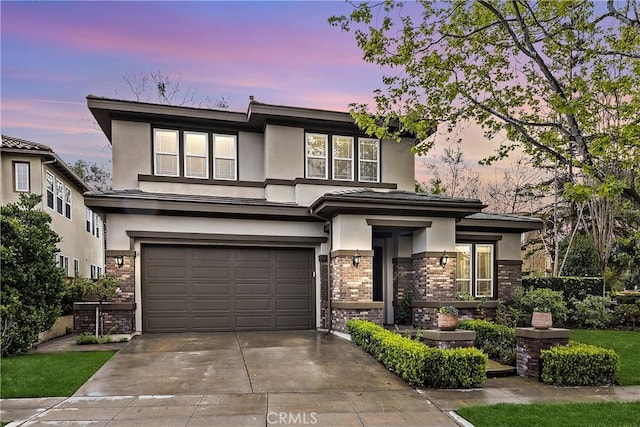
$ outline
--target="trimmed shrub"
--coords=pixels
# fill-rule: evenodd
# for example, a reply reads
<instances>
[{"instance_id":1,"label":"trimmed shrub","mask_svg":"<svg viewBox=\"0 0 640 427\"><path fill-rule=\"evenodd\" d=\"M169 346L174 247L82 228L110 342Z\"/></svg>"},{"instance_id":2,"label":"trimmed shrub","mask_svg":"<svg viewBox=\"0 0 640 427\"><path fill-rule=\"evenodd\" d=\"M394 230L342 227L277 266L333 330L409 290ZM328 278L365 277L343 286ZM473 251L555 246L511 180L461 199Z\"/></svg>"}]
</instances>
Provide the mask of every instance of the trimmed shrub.
<instances>
[{"instance_id":1,"label":"trimmed shrub","mask_svg":"<svg viewBox=\"0 0 640 427\"><path fill-rule=\"evenodd\" d=\"M517 288L512 294L513 303L519 316L518 323L519 326L529 326L531 321L532 314L535 308L547 308L552 313L554 325L562 325L566 322L568 310L561 291L555 291L545 288L537 288L539 289L530 288L525 291L523 288Z\"/></svg>"},{"instance_id":2,"label":"trimmed shrub","mask_svg":"<svg viewBox=\"0 0 640 427\"><path fill-rule=\"evenodd\" d=\"M476 331L475 347L479 348L485 352L491 360L495 360L501 363L515 366L516 362L516 340L515 331L513 328L496 324L485 320L470 320L461 320L458 327L461 329Z\"/></svg>"},{"instance_id":3,"label":"trimmed shrub","mask_svg":"<svg viewBox=\"0 0 640 427\"><path fill-rule=\"evenodd\" d=\"M479 350L474 348L441 349L431 348L421 343L391 332L368 321L354 319L347 321L347 328L351 335L352 341L373 356L403 379L411 384L441 388L467 388L481 384L486 380L486 372L487 356Z\"/></svg>"},{"instance_id":4,"label":"trimmed shrub","mask_svg":"<svg viewBox=\"0 0 640 427\"><path fill-rule=\"evenodd\" d=\"M599 277L527 277L522 279L522 286L526 288L545 288L557 291L561 291L567 300L574 298L579 300L583 300L588 295L602 296L603 292L603 278Z\"/></svg>"},{"instance_id":5,"label":"trimmed shrub","mask_svg":"<svg viewBox=\"0 0 640 427\"><path fill-rule=\"evenodd\" d=\"M616 301L619 304L640 304L640 291L629 291L625 292L613 293L611 295L612 299Z\"/></svg>"},{"instance_id":6,"label":"trimmed shrub","mask_svg":"<svg viewBox=\"0 0 640 427\"><path fill-rule=\"evenodd\" d=\"M613 350L571 341L568 346L555 346L548 350L541 350L542 370L541 377L543 382L553 385L564 386L583 386L610 385L614 383L619 357Z\"/></svg>"},{"instance_id":7,"label":"trimmed shrub","mask_svg":"<svg viewBox=\"0 0 640 427\"><path fill-rule=\"evenodd\" d=\"M613 319L613 310L611 310L611 299L607 297L588 295L585 299L581 301L572 298L571 320L573 325L579 328L605 328L610 325Z\"/></svg>"},{"instance_id":8,"label":"trimmed shrub","mask_svg":"<svg viewBox=\"0 0 640 427\"><path fill-rule=\"evenodd\" d=\"M615 307L613 318L614 317L615 324L624 326L626 325L630 326L635 330L636 326L640 323L640 304L621 304Z\"/></svg>"}]
</instances>

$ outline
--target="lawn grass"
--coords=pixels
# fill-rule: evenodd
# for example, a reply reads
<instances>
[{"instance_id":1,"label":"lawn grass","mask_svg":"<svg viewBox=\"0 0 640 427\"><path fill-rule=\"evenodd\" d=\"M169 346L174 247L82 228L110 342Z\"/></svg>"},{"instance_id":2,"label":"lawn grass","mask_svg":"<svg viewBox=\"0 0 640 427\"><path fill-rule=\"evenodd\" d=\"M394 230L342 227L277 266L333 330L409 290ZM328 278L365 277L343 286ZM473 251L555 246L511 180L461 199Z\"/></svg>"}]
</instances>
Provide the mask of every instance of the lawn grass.
<instances>
[{"instance_id":1,"label":"lawn grass","mask_svg":"<svg viewBox=\"0 0 640 427\"><path fill-rule=\"evenodd\" d=\"M640 385L640 332L628 331L604 330L571 330L570 339L576 341L612 349L620 356L620 367L617 376L616 382L621 385Z\"/></svg>"},{"instance_id":2,"label":"lawn grass","mask_svg":"<svg viewBox=\"0 0 640 427\"><path fill-rule=\"evenodd\" d=\"M501 404L489 406L479 406L462 408L456 411L460 415L478 427L555 427L559 426L566 427L582 427L586 426L595 427L624 427L639 426L640 402L604 402L602 403L575 403L553 404Z\"/></svg>"},{"instance_id":3,"label":"lawn grass","mask_svg":"<svg viewBox=\"0 0 640 427\"><path fill-rule=\"evenodd\" d=\"M22 355L3 358L1 364L1 377L0 398L39 397L65 397L70 396L83 384L108 360L112 357L115 351L99 351L95 352L72 352Z\"/></svg>"}]
</instances>

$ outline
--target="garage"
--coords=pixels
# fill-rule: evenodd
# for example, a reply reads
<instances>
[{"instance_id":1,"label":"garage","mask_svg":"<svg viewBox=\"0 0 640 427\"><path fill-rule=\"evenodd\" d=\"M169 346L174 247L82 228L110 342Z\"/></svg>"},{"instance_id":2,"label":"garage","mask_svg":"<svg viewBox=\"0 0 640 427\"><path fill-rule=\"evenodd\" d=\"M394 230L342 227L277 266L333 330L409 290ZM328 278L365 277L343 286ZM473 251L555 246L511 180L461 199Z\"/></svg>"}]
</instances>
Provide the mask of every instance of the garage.
<instances>
[{"instance_id":1,"label":"garage","mask_svg":"<svg viewBox=\"0 0 640 427\"><path fill-rule=\"evenodd\" d=\"M297 248L264 248L143 245L142 250L142 301L143 333L213 331L266 330L298 330L315 328L313 280L313 250Z\"/></svg>"}]
</instances>

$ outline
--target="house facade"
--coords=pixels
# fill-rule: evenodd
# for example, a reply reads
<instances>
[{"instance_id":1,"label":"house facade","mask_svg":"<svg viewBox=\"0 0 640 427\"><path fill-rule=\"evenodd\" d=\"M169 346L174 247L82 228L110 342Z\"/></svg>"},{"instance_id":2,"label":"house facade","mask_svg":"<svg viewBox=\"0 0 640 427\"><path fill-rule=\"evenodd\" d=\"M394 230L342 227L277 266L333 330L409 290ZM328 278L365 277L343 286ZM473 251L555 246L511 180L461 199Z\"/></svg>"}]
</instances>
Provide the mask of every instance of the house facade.
<instances>
[{"instance_id":1,"label":"house facade","mask_svg":"<svg viewBox=\"0 0 640 427\"><path fill-rule=\"evenodd\" d=\"M98 213L85 206L83 194L91 189L47 146L2 134L2 143L0 147L1 179L0 204L16 203L22 193L34 193L42 196L41 209L51 215L51 228L63 239L58 245L59 251L57 258L58 265L63 269L66 277L98 277L104 270L104 257L103 222Z\"/></svg>"},{"instance_id":2,"label":"house facade","mask_svg":"<svg viewBox=\"0 0 640 427\"><path fill-rule=\"evenodd\" d=\"M414 138L406 137L397 142L375 139L361 133L348 113L264 104L251 100L245 113L141 103L88 96L88 107L113 147L113 191L86 195L87 206L106 215L107 226L106 272L119 278L121 291L112 314L112 325L120 332L168 332L331 328L342 332L347 319L357 317L384 323L396 322L398 300L407 289L414 294L413 312L415 325L427 327L434 322L436 309L462 291L491 299L504 298L520 280L520 233L540 227L538 220L522 217L483 215L481 201L441 197L414 193Z\"/></svg>"}]
</instances>

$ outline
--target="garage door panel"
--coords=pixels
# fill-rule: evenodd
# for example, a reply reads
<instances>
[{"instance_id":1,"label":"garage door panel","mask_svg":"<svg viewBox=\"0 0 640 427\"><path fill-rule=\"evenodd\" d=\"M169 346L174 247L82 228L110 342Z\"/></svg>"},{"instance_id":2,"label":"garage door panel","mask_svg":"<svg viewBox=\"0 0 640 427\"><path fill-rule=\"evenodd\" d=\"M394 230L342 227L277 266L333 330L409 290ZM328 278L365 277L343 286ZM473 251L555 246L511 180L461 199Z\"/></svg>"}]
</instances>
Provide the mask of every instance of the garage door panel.
<instances>
[{"instance_id":1,"label":"garage door panel","mask_svg":"<svg viewBox=\"0 0 640 427\"><path fill-rule=\"evenodd\" d=\"M312 271L314 264L313 249L238 248L144 245L142 261L143 287L143 332L169 332L294 329L311 329L315 326Z\"/></svg>"}]
</instances>

